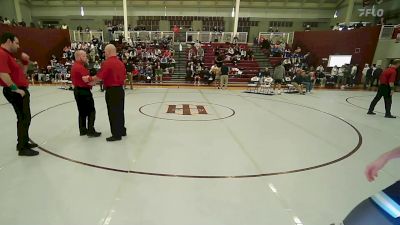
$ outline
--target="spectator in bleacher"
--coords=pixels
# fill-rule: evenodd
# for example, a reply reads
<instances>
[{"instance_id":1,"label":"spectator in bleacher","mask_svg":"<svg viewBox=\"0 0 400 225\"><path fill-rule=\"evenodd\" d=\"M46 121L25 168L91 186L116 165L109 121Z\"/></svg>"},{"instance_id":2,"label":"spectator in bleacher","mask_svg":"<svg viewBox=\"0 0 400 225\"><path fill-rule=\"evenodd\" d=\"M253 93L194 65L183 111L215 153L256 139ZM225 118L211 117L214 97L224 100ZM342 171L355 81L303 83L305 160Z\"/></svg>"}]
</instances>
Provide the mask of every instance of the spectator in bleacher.
<instances>
[{"instance_id":1,"label":"spectator in bleacher","mask_svg":"<svg viewBox=\"0 0 400 225\"><path fill-rule=\"evenodd\" d=\"M229 46L227 54L231 56L231 58L234 54L234 48L233 50L232 46Z\"/></svg>"},{"instance_id":2,"label":"spectator in bleacher","mask_svg":"<svg viewBox=\"0 0 400 225\"><path fill-rule=\"evenodd\" d=\"M252 49L250 47L247 51L246 56L247 54L249 61L251 59L253 62L254 58L254 54Z\"/></svg>"},{"instance_id":3,"label":"spectator in bleacher","mask_svg":"<svg viewBox=\"0 0 400 225\"><path fill-rule=\"evenodd\" d=\"M358 29L364 27L363 23L362 22L361 20L360 22L355 25L355 28Z\"/></svg>"},{"instance_id":4,"label":"spectator in bleacher","mask_svg":"<svg viewBox=\"0 0 400 225\"><path fill-rule=\"evenodd\" d=\"M260 82L262 79L263 81L265 77L267 77L271 76L271 74L268 67L265 67L263 72L260 68L260 70L258 74L259 79L260 77Z\"/></svg>"},{"instance_id":5,"label":"spectator in bleacher","mask_svg":"<svg viewBox=\"0 0 400 225\"><path fill-rule=\"evenodd\" d=\"M275 67L274 69L272 78L274 79L274 87L273 89L275 93L275 89L277 85L278 87L278 89L277 94L280 95L281 93L281 85L283 81L285 74L285 68L280 61Z\"/></svg>"},{"instance_id":6,"label":"spectator in bleacher","mask_svg":"<svg viewBox=\"0 0 400 225\"><path fill-rule=\"evenodd\" d=\"M78 25L76 29L77 31L82 32L83 30L82 26L80 25Z\"/></svg>"},{"instance_id":7,"label":"spectator in bleacher","mask_svg":"<svg viewBox=\"0 0 400 225\"><path fill-rule=\"evenodd\" d=\"M68 27L64 22L61 26L61 29L65 29L64 30L68 29Z\"/></svg>"},{"instance_id":8,"label":"spectator in bleacher","mask_svg":"<svg viewBox=\"0 0 400 225\"><path fill-rule=\"evenodd\" d=\"M160 65L161 64L158 64L155 69L155 82L158 83L156 82L162 83L163 79L163 71Z\"/></svg>"},{"instance_id":9,"label":"spectator in bleacher","mask_svg":"<svg viewBox=\"0 0 400 225\"><path fill-rule=\"evenodd\" d=\"M194 86L200 86L201 74L201 70L196 70L194 73Z\"/></svg>"},{"instance_id":10,"label":"spectator in bleacher","mask_svg":"<svg viewBox=\"0 0 400 225\"><path fill-rule=\"evenodd\" d=\"M319 65L316 69L316 76L319 81L320 81L320 85L321 87L325 87L326 79L326 77L324 71L324 67L321 65Z\"/></svg>"},{"instance_id":11,"label":"spectator in bleacher","mask_svg":"<svg viewBox=\"0 0 400 225\"><path fill-rule=\"evenodd\" d=\"M269 27L267 31L270 32L274 32L274 31L273 27Z\"/></svg>"},{"instance_id":12,"label":"spectator in bleacher","mask_svg":"<svg viewBox=\"0 0 400 225\"><path fill-rule=\"evenodd\" d=\"M11 24L13 26L18 26L18 24L15 19L12 19Z\"/></svg>"},{"instance_id":13,"label":"spectator in bleacher","mask_svg":"<svg viewBox=\"0 0 400 225\"><path fill-rule=\"evenodd\" d=\"M228 86L228 81L229 75L228 77L229 71L229 67L226 65L222 65L221 67L220 84L220 89L226 89Z\"/></svg>"},{"instance_id":14,"label":"spectator in bleacher","mask_svg":"<svg viewBox=\"0 0 400 225\"><path fill-rule=\"evenodd\" d=\"M19 24L20 26L25 27L26 27L26 25L25 21L22 20Z\"/></svg>"},{"instance_id":15,"label":"spectator in bleacher","mask_svg":"<svg viewBox=\"0 0 400 225\"><path fill-rule=\"evenodd\" d=\"M11 25L11 21L6 17L4 19L4 24Z\"/></svg>"},{"instance_id":16,"label":"spectator in bleacher","mask_svg":"<svg viewBox=\"0 0 400 225\"><path fill-rule=\"evenodd\" d=\"M0 16L0 24L3 24L4 22L4 20L2 16Z\"/></svg>"},{"instance_id":17,"label":"spectator in bleacher","mask_svg":"<svg viewBox=\"0 0 400 225\"><path fill-rule=\"evenodd\" d=\"M339 31L340 26L338 22L332 29L334 31Z\"/></svg>"},{"instance_id":18,"label":"spectator in bleacher","mask_svg":"<svg viewBox=\"0 0 400 225\"><path fill-rule=\"evenodd\" d=\"M311 26L310 25L306 25L305 31L307 31L305 32L311 31Z\"/></svg>"},{"instance_id":19,"label":"spectator in bleacher","mask_svg":"<svg viewBox=\"0 0 400 225\"><path fill-rule=\"evenodd\" d=\"M240 51L241 60L242 59L247 59L247 53L245 49L243 47Z\"/></svg>"},{"instance_id":20,"label":"spectator in bleacher","mask_svg":"<svg viewBox=\"0 0 400 225\"><path fill-rule=\"evenodd\" d=\"M197 49L197 56L202 62L204 58L204 49L200 47Z\"/></svg>"}]
</instances>

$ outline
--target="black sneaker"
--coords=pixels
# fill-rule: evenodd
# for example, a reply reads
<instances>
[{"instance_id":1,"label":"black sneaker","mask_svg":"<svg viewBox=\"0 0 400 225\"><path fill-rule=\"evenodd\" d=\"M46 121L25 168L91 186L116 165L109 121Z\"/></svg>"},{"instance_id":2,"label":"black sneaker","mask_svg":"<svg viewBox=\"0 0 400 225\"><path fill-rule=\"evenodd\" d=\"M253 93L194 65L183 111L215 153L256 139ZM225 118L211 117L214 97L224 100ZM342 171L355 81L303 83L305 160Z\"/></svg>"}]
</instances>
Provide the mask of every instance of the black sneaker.
<instances>
[{"instance_id":1,"label":"black sneaker","mask_svg":"<svg viewBox=\"0 0 400 225\"><path fill-rule=\"evenodd\" d=\"M118 137L112 136L105 139L109 142L122 140L121 139L121 137Z\"/></svg>"},{"instance_id":2,"label":"black sneaker","mask_svg":"<svg viewBox=\"0 0 400 225\"><path fill-rule=\"evenodd\" d=\"M385 115L385 118L396 118L396 116L390 115Z\"/></svg>"},{"instance_id":3,"label":"black sneaker","mask_svg":"<svg viewBox=\"0 0 400 225\"><path fill-rule=\"evenodd\" d=\"M97 132L96 131L92 132L88 132L87 135L89 137L97 137L101 136L101 132Z\"/></svg>"},{"instance_id":4,"label":"black sneaker","mask_svg":"<svg viewBox=\"0 0 400 225\"><path fill-rule=\"evenodd\" d=\"M39 146L37 144L33 143L29 143L25 146L30 149L32 148L36 148Z\"/></svg>"},{"instance_id":5,"label":"black sneaker","mask_svg":"<svg viewBox=\"0 0 400 225\"><path fill-rule=\"evenodd\" d=\"M376 113L369 111L368 110L367 114L372 115L376 115Z\"/></svg>"},{"instance_id":6,"label":"black sneaker","mask_svg":"<svg viewBox=\"0 0 400 225\"><path fill-rule=\"evenodd\" d=\"M88 134L88 132L86 131L80 131L80 136L84 136Z\"/></svg>"},{"instance_id":7,"label":"black sneaker","mask_svg":"<svg viewBox=\"0 0 400 225\"><path fill-rule=\"evenodd\" d=\"M29 143L27 144L22 148L28 148L29 149L38 147L38 145L33 143ZM20 150L17 145L16 150L16 151L20 151Z\"/></svg>"},{"instance_id":8,"label":"black sneaker","mask_svg":"<svg viewBox=\"0 0 400 225\"><path fill-rule=\"evenodd\" d=\"M35 156L39 154L39 152L31 149L26 148L24 149L19 150L18 155L21 156Z\"/></svg>"}]
</instances>

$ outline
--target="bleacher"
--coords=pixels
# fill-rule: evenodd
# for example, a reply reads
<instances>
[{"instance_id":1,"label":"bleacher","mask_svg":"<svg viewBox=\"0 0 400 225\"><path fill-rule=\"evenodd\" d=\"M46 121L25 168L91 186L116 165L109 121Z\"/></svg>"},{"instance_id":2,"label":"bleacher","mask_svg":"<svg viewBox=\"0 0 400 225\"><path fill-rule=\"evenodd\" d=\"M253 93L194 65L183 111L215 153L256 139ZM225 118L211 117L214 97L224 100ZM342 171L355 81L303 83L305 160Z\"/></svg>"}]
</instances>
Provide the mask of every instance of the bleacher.
<instances>
[{"instance_id":1,"label":"bleacher","mask_svg":"<svg viewBox=\"0 0 400 225\"><path fill-rule=\"evenodd\" d=\"M253 76L257 75L261 68L256 60L242 60L236 64L238 66L234 66L230 61L224 61L224 64L230 67L235 67L243 72L241 75L233 75L229 77L229 82L238 83L248 83ZM225 49L229 48L230 44L222 43L210 43L212 44L207 43L202 46L204 50L204 62L205 66L209 68L214 65L215 59L215 54L214 50L218 47L221 49ZM240 47L246 50L250 47L246 44L239 44Z\"/></svg>"}]
</instances>

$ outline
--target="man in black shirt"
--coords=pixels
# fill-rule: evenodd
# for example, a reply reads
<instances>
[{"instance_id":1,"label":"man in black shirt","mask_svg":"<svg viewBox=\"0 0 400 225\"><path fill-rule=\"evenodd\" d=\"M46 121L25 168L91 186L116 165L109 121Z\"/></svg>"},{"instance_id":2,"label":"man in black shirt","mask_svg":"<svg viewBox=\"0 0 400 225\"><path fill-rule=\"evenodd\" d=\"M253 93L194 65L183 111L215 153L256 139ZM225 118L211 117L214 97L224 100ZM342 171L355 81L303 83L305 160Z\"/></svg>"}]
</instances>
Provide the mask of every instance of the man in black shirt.
<instances>
[{"instance_id":1,"label":"man in black shirt","mask_svg":"<svg viewBox=\"0 0 400 225\"><path fill-rule=\"evenodd\" d=\"M228 84L228 79L229 67L225 65L222 65L221 68L220 85L220 89L222 89L227 88Z\"/></svg>"}]
</instances>

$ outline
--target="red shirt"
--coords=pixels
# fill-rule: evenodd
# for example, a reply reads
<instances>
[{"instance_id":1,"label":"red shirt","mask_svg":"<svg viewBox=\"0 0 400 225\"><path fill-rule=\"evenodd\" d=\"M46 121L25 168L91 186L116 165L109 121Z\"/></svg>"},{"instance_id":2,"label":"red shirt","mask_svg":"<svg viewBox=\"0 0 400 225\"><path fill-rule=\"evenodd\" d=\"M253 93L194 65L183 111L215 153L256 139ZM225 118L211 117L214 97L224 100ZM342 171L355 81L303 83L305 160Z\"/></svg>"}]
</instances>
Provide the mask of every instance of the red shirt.
<instances>
[{"instance_id":1,"label":"red shirt","mask_svg":"<svg viewBox=\"0 0 400 225\"><path fill-rule=\"evenodd\" d=\"M82 80L82 77L90 75L88 69L85 68L83 63L81 62L75 62L72 67L71 70L71 77L72 83L74 87L86 88L91 89L92 87L93 86L89 85Z\"/></svg>"},{"instance_id":2,"label":"red shirt","mask_svg":"<svg viewBox=\"0 0 400 225\"><path fill-rule=\"evenodd\" d=\"M17 64L16 60L12 54L5 49L0 47L0 72L9 74L11 78L12 81L19 87L27 87L29 86L29 82L25 75L21 66ZM5 83L4 83L2 79L0 79L0 86L6 87L9 86Z\"/></svg>"},{"instance_id":3,"label":"red shirt","mask_svg":"<svg viewBox=\"0 0 400 225\"><path fill-rule=\"evenodd\" d=\"M386 69L381 75L379 79L380 83L380 84L384 84L389 85L389 83L394 83L396 79L397 70L393 67L389 67L391 68Z\"/></svg>"},{"instance_id":4,"label":"red shirt","mask_svg":"<svg viewBox=\"0 0 400 225\"><path fill-rule=\"evenodd\" d=\"M124 64L116 57L118 56L112 56L107 59L102 63L100 71L98 72L96 76L101 79L103 80L104 86L105 88L110 87L119 86L123 86L126 78L126 69Z\"/></svg>"}]
</instances>

